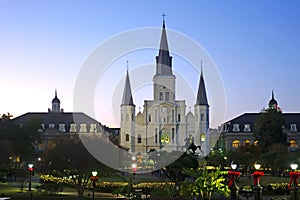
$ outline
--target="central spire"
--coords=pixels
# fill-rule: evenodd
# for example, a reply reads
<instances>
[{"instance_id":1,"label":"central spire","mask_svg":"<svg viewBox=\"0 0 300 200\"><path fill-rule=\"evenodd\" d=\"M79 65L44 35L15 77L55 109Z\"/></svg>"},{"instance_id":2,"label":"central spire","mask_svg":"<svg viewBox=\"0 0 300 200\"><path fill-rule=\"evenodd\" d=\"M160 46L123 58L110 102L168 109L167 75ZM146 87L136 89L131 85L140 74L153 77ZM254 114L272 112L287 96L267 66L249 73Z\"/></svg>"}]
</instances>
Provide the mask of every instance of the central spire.
<instances>
[{"instance_id":1,"label":"central spire","mask_svg":"<svg viewBox=\"0 0 300 200\"><path fill-rule=\"evenodd\" d=\"M170 56L168 44L167 40L167 36L165 26L165 18L164 20L165 14L163 14L163 21L162 32L161 36L160 47L158 55L156 58L156 75L172 75L172 57Z\"/></svg>"},{"instance_id":2,"label":"central spire","mask_svg":"<svg viewBox=\"0 0 300 200\"><path fill-rule=\"evenodd\" d=\"M204 80L203 76L202 65L202 60L201 62L201 71L200 80L199 84L197 97L196 104L197 105L208 105L208 102L206 92Z\"/></svg>"}]
</instances>

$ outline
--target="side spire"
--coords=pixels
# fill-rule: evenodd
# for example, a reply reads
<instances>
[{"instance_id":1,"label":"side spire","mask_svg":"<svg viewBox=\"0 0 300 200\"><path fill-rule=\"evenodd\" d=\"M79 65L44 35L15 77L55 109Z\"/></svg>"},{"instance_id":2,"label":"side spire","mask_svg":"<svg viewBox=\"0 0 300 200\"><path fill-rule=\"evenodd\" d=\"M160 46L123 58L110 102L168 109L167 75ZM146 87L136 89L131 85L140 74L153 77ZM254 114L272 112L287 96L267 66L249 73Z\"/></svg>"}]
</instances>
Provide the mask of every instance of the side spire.
<instances>
[{"instance_id":1,"label":"side spire","mask_svg":"<svg viewBox=\"0 0 300 200\"><path fill-rule=\"evenodd\" d=\"M201 63L201 72L199 85L198 90L196 102L196 105L208 105L208 102L206 92L204 80L203 76L202 65L202 60Z\"/></svg>"},{"instance_id":2,"label":"side spire","mask_svg":"<svg viewBox=\"0 0 300 200\"><path fill-rule=\"evenodd\" d=\"M163 12L163 21L162 32L161 36L160 47L158 55L156 58L156 74L159 75L172 75L172 57L170 56L168 44L167 39L167 37L165 25L165 16L166 16Z\"/></svg>"},{"instance_id":3,"label":"side spire","mask_svg":"<svg viewBox=\"0 0 300 200\"><path fill-rule=\"evenodd\" d=\"M128 66L128 60L127 62L127 71L125 83L123 94L122 103L122 105L129 105L134 106L132 94L131 90L131 86L129 77Z\"/></svg>"}]
</instances>

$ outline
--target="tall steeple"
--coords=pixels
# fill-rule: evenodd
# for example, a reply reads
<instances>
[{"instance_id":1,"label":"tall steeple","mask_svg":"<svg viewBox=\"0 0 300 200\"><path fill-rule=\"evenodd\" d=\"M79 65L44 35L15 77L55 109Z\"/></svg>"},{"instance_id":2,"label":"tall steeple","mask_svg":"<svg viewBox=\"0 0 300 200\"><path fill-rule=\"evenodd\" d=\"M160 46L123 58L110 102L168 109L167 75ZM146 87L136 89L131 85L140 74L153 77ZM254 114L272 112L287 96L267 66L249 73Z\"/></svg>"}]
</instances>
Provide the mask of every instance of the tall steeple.
<instances>
[{"instance_id":1,"label":"tall steeple","mask_svg":"<svg viewBox=\"0 0 300 200\"><path fill-rule=\"evenodd\" d=\"M156 75L172 75L172 58L170 55L168 46L167 37L165 26L165 22L164 17L163 20L162 32L161 36L160 47L158 55L156 58ZM163 13L163 17L166 16Z\"/></svg>"},{"instance_id":2,"label":"tall steeple","mask_svg":"<svg viewBox=\"0 0 300 200\"><path fill-rule=\"evenodd\" d=\"M206 92L204 80L203 75L202 66L201 67L201 71L200 80L199 84L197 97L196 101L196 105L208 105L208 102ZM200 64L202 65L202 63Z\"/></svg>"},{"instance_id":3,"label":"tall steeple","mask_svg":"<svg viewBox=\"0 0 300 200\"><path fill-rule=\"evenodd\" d=\"M127 71L125 83L123 94L122 103L122 105L129 105L134 106L133 101L133 99L131 89L130 81L129 77L128 68Z\"/></svg>"}]
</instances>

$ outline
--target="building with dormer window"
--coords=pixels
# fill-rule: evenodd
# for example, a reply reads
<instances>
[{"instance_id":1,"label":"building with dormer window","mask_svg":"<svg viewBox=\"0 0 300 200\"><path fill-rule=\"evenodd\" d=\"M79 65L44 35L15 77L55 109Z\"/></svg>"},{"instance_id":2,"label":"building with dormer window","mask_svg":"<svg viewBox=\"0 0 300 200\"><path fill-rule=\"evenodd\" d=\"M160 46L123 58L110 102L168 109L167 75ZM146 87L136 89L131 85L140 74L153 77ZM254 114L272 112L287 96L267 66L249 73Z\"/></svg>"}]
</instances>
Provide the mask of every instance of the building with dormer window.
<instances>
[{"instance_id":1,"label":"building with dormer window","mask_svg":"<svg viewBox=\"0 0 300 200\"><path fill-rule=\"evenodd\" d=\"M256 140L253 133L254 129L255 121L259 113L245 113L237 117L222 124L219 128L220 136L219 140L217 144L217 148L220 148L228 151L237 148L241 145L248 145L257 144ZM299 149L300 145L300 132L297 127L299 127L300 123L300 113L281 113L285 121L285 124L283 124L283 130L287 135L287 141L290 145L289 146L289 150L292 151ZM268 103L268 109L273 109L281 111L277 101L274 97L274 93L272 90L272 95L271 99Z\"/></svg>"}]
</instances>

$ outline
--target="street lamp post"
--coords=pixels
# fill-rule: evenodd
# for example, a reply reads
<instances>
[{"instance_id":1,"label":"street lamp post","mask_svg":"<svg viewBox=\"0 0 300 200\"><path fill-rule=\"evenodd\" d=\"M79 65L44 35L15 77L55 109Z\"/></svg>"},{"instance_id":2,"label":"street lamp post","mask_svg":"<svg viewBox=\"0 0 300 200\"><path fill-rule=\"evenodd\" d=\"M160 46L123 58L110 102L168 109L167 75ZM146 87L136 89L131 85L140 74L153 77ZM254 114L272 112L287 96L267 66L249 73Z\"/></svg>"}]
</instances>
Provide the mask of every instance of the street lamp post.
<instances>
[{"instance_id":1,"label":"street lamp post","mask_svg":"<svg viewBox=\"0 0 300 200\"><path fill-rule=\"evenodd\" d=\"M231 200L237 200L238 198L238 188L235 182L235 178L239 176L240 174L240 173L235 171L237 168L237 162L236 164L233 160L231 163L231 168L233 169L228 172L228 177L229 175L230 179L228 186L231 192L230 196L231 198Z\"/></svg>"},{"instance_id":2,"label":"street lamp post","mask_svg":"<svg viewBox=\"0 0 300 200\"><path fill-rule=\"evenodd\" d=\"M131 168L133 175L133 179L135 179L135 176L137 169L136 157L134 156L132 156L131 161L132 159Z\"/></svg>"},{"instance_id":3,"label":"street lamp post","mask_svg":"<svg viewBox=\"0 0 300 200\"><path fill-rule=\"evenodd\" d=\"M93 184L92 199L94 200L94 195L95 191L96 183L98 180L97 171L93 171L92 173L92 177L91 175L90 180L91 180Z\"/></svg>"},{"instance_id":4,"label":"street lamp post","mask_svg":"<svg viewBox=\"0 0 300 200\"><path fill-rule=\"evenodd\" d=\"M262 186L260 186L260 177L263 176L264 176L264 172L259 171L261 167L261 164L258 162L257 161L254 165L254 168L257 170L253 173L254 179L254 186L253 188L254 192L254 196L255 200L261 200L262 198Z\"/></svg>"},{"instance_id":5,"label":"street lamp post","mask_svg":"<svg viewBox=\"0 0 300 200\"><path fill-rule=\"evenodd\" d=\"M298 198L298 193L299 189L297 180L300 176L300 173L298 172L296 172L297 167L298 169L298 164L293 163L289 166L293 169L292 170L290 173L290 181L289 186L288 186L291 191L290 194L291 192L291 199L294 200L298 200L299 196ZM292 183L292 187L290 187L291 185Z\"/></svg>"},{"instance_id":6,"label":"street lamp post","mask_svg":"<svg viewBox=\"0 0 300 200\"><path fill-rule=\"evenodd\" d=\"M29 191L31 191L31 178L33 170L33 164L28 164L29 178L28 192Z\"/></svg>"}]
</instances>

